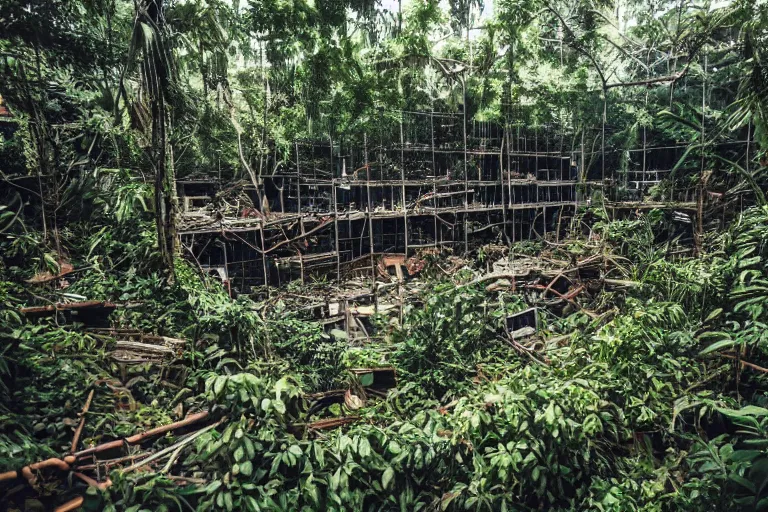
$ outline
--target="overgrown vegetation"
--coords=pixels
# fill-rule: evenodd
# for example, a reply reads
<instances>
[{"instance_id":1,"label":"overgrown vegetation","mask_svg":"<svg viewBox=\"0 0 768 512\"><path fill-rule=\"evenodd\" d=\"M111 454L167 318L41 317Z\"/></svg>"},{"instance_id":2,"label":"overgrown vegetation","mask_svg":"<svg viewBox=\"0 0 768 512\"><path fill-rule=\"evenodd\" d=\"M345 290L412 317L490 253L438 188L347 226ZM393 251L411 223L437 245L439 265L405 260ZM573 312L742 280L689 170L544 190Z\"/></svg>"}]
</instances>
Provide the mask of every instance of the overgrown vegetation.
<instances>
[{"instance_id":1,"label":"overgrown vegetation","mask_svg":"<svg viewBox=\"0 0 768 512\"><path fill-rule=\"evenodd\" d=\"M12 112L0 137L0 473L0 502L8 510L48 510L82 496L85 510L514 510L686 511L768 510L768 207L765 203L766 99L766 5L748 0L719 5L678 2L500 1L482 18L479 2L412 1L395 13L369 1L216 1L6 1L0 8L0 93ZM585 176L613 164L617 179L583 203L563 237L514 243L501 255L469 254L457 272L446 272L432 260L399 314L373 316L374 337L357 345L301 308L288 306L278 290L232 296L176 246L174 178L213 174L263 189L265 176L289 160L295 139L371 132L400 122L398 111L463 109L471 121L562 128ZM597 261L597 276L583 278L588 292L539 311L539 333L528 341L509 337L505 319L546 295L486 275L491 263L531 257L574 264ZM85 300L120 303L108 319L115 327L188 340L170 359L127 365L114 359L115 337L84 328L80 323L24 317L19 308ZM674 207L637 211L619 218L607 210L606 201L628 198L627 170L638 163L628 149L641 138L643 145L686 144L671 170L643 199L677 203L682 188L709 197L682 229ZM20 469L206 412L205 423L125 446L122 455L74 472L39 468L28 478ZM371 368L394 367L398 385L371 392ZM351 395L321 408L318 395L348 389ZM317 429L313 422L346 418L337 428ZM102 486L72 475L94 474Z\"/></svg>"}]
</instances>

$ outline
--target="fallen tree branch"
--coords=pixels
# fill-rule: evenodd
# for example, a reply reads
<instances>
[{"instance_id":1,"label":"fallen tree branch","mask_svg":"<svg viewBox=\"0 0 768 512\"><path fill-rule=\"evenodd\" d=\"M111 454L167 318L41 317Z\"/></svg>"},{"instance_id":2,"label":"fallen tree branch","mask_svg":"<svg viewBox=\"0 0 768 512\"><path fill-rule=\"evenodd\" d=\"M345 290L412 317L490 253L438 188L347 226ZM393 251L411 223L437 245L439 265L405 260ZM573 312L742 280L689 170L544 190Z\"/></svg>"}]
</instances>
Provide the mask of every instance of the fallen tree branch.
<instances>
[{"instance_id":1,"label":"fallen tree branch","mask_svg":"<svg viewBox=\"0 0 768 512\"><path fill-rule=\"evenodd\" d=\"M189 477L173 475L168 475L165 477L169 479L180 485L191 484L201 486L199 485L204 485L208 483L208 481L204 479L200 478Z\"/></svg>"},{"instance_id":2,"label":"fallen tree branch","mask_svg":"<svg viewBox=\"0 0 768 512\"><path fill-rule=\"evenodd\" d=\"M545 289L543 293L543 295L545 295L549 292L560 277L564 277L565 272L561 271L552 279Z\"/></svg>"},{"instance_id":3,"label":"fallen tree branch","mask_svg":"<svg viewBox=\"0 0 768 512\"><path fill-rule=\"evenodd\" d=\"M80 414L81 419L79 424L75 432L73 439L71 448L70 453L75 453L80 438L84 427L86 418L86 414L90 407L92 400L94 396L95 389L92 389L89 394L86 401L84 406Z\"/></svg>"},{"instance_id":4,"label":"fallen tree branch","mask_svg":"<svg viewBox=\"0 0 768 512\"><path fill-rule=\"evenodd\" d=\"M598 319L600 315L586 309L577 303L573 298L584 290L584 286L580 285L579 287L564 295L553 289L548 290L558 297L570 303L593 319ZM546 290L545 285L525 285L526 288L538 290Z\"/></svg>"},{"instance_id":5,"label":"fallen tree branch","mask_svg":"<svg viewBox=\"0 0 768 512\"><path fill-rule=\"evenodd\" d=\"M738 361L742 367L748 367L754 369L763 373L768 373L768 368L762 367L753 363L747 362L739 359L735 356L728 354L722 354L721 352L720 356L729 359Z\"/></svg>"},{"instance_id":6,"label":"fallen tree branch","mask_svg":"<svg viewBox=\"0 0 768 512\"><path fill-rule=\"evenodd\" d=\"M55 508L53 512L70 512L76 510L81 507L84 502L84 499L81 495Z\"/></svg>"},{"instance_id":7,"label":"fallen tree branch","mask_svg":"<svg viewBox=\"0 0 768 512\"><path fill-rule=\"evenodd\" d=\"M68 455L62 459L56 458L51 458L25 466L20 470L0 473L0 482L15 480L23 476L30 485L34 486L37 481L36 472L46 469L53 468L63 471L70 471L75 463L81 458L119 447L138 444L151 437L198 423L210 416L208 410L187 417L183 420L156 428L122 439L109 442ZM141 462L133 464L129 469L134 469L150 462L170 451L187 444L203 433L221 424L225 419L223 418L217 422L206 427L188 437L182 441L151 456ZM109 487L112 482L108 479L103 482L98 482L92 478L79 472L73 472L73 475L89 485L103 490ZM66 512L78 508L83 502L83 497L72 500L56 508L55 511ZM94 392L92 389L81 414L88 411ZM132 460L139 456L135 455L109 461L114 463L123 460ZM90 465L78 469L96 468ZM80 433L76 432L75 441ZM73 449L77 445L73 442Z\"/></svg>"},{"instance_id":8,"label":"fallen tree branch","mask_svg":"<svg viewBox=\"0 0 768 512\"><path fill-rule=\"evenodd\" d=\"M160 473L166 474L170 471L174 463L178 458L181 452L186 445L179 443L177 449L172 453L163 469Z\"/></svg>"},{"instance_id":9,"label":"fallen tree branch","mask_svg":"<svg viewBox=\"0 0 768 512\"><path fill-rule=\"evenodd\" d=\"M209 412L205 411L188 416L183 420L167 425L155 428L126 438L104 443L76 453L74 454L77 459L90 455L113 449L119 448L125 445L133 445L138 444L150 437L165 433L197 423L206 419L209 417Z\"/></svg>"},{"instance_id":10,"label":"fallen tree branch","mask_svg":"<svg viewBox=\"0 0 768 512\"><path fill-rule=\"evenodd\" d=\"M15 471L9 471L1 473L0 474L0 482L11 480L18 478L18 472L14 470Z\"/></svg>"},{"instance_id":11,"label":"fallen tree branch","mask_svg":"<svg viewBox=\"0 0 768 512\"><path fill-rule=\"evenodd\" d=\"M314 228L291 239L287 239L280 242L266 250L262 250L254 245L250 244L233 232L232 233L243 242L247 244L251 248L260 254L268 254L277 249L285 245L301 240L318 231L329 226L333 223L329 220L326 221L321 223Z\"/></svg>"},{"instance_id":12,"label":"fallen tree branch","mask_svg":"<svg viewBox=\"0 0 768 512\"><path fill-rule=\"evenodd\" d=\"M614 279L605 278L603 281L605 285L609 285L615 287L620 287L633 288L642 287L643 283L635 281Z\"/></svg>"},{"instance_id":13,"label":"fallen tree branch","mask_svg":"<svg viewBox=\"0 0 768 512\"><path fill-rule=\"evenodd\" d=\"M542 366L548 366L549 362L540 360L533 355L533 350L523 346L512 338L508 336L505 338L499 338L503 339L510 345L519 353L527 356L533 361L538 364Z\"/></svg>"},{"instance_id":14,"label":"fallen tree branch","mask_svg":"<svg viewBox=\"0 0 768 512\"><path fill-rule=\"evenodd\" d=\"M107 489L112 485L112 481L108 478L104 482L99 482L92 478L79 472L73 472L73 475L89 485L89 486L97 488L102 491Z\"/></svg>"}]
</instances>

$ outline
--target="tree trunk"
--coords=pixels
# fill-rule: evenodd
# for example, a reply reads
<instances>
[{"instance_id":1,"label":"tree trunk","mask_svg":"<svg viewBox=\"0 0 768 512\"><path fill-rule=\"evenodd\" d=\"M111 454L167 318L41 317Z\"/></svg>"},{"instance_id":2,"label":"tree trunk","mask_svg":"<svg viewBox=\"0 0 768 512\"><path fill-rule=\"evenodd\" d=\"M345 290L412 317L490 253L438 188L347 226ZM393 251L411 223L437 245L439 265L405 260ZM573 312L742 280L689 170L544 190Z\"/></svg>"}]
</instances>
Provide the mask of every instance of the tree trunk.
<instances>
[{"instance_id":1,"label":"tree trunk","mask_svg":"<svg viewBox=\"0 0 768 512\"><path fill-rule=\"evenodd\" d=\"M157 53L145 54L145 66L147 70L152 69L155 73L145 73L150 96L152 119L152 154L155 171L155 186L154 201L158 244L163 265L168 270L170 279L174 278L174 261L176 241L174 188L175 184L172 161L168 166L168 146L165 98L170 71ZM146 0L146 14L162 32L163 18L163 0Z\"/></svg>"}]
</instances>

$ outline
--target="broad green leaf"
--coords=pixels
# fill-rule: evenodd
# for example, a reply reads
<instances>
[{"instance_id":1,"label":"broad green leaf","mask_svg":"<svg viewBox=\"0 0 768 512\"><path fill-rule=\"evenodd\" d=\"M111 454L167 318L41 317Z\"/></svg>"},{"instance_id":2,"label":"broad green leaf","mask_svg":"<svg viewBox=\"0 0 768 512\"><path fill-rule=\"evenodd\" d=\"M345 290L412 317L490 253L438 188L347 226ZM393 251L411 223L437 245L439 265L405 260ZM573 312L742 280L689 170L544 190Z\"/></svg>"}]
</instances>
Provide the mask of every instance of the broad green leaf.
<instances>
[{"instance_id":1,"label":"broad green leaf","mask_svg":"<svg viewBox=\"0 0 768 512\"><path fill-rule=\"evenodd\" d=\"M374 381L374 376L373 372L370 372L366 373L360 374L359 378L360 382L360 385L364 387L368 387L372 385Z\"/></svg>"},{"instance_id":2,"label":"broad green leaf","mask_svg":"<svg viewBox=\"0 0 768 512\"><path fill-rule=\"evenodd\" d=\"M359 440L358 451L359 455L364 458L368 457L371 453L371 447L369 441L364 437Z\"/></svg>"},{"instance_id":3,"label":"broad green leaf","mask_svg":"<svg viewBox=\"0 0 768 512\"><path fill-rule=\"evenodd\" d=\"M382 476L382 487L385 489L389 489L391 482L395 475L394 469L390 465L384 472Z\"/></svg>"},{"instance_id":4,"label":"broad green leaf","mask_svg":"<svg viewBox=\"0 0 768 512\"><path fill-rule=\"evenodd\" d=\"M216 378L214 385L213 392L214 390L214 396L218 397L220 395L224 388L227 382L227 377L223 376L221 376Z\"/></svg>"},{"instance_id":5,"label":"broad green leaf","mask_svg":"<svg viewBox=\"0 0 768 512\"><path fill-rule=\"evenodd\" d=\"M738 341L729 339L713 343L699 353L699 355L706 355L717 351L726 348L730 348L736 345L738 345Z\"/></svg>"},{"instance_id":6,"label":"broad green leaf","mask_svg":"<svg viewBox=\"0 0 768 512\"><path fill-rule=\"evenodd\" d=\"M723 310L722 308L717 308L711 312L707 317L704 322L709 322L720 316L722 314Z\"/></svg>"}]
</instances>

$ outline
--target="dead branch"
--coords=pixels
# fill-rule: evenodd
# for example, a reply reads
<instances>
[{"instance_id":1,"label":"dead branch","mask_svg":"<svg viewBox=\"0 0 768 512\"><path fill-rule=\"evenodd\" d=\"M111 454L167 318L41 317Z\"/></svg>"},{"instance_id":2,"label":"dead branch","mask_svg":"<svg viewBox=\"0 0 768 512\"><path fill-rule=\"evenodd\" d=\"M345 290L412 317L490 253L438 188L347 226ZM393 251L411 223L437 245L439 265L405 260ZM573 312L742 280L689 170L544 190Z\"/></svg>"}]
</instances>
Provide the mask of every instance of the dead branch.
<instances>
[{"instance_id":1,"label":"dead branch","mask_svg":"<svg viewBox=\"0 0 768 512\"><path fill-rule=\"evenodd\" d=\"M280 242L266 250L263 250L253 245L247 244L254 250L261 254L266 254L270 253L284 245L292 243L305 238L314 233L328 226L333 223L329 220L328 221L322 222L317 226L310 230L291 239L287 239L281 242ZM246 241L238 236L242 242Z\"/></svg>"},{"instance_id":2,"label":"dead branch","mask_svg":"<svg viewBox=\"0 0 768 512\"><path fill-rule=\"evenodd\" d=\"M533 355L534 350L525 347L510 337L508 335L506 338L502 338L510 345L519 353L527 356L533 361L541 366L545 366L549 365L549 361L542 361L537 358Z\"/></svg>"},{"instance_id":3,"label":"dead branch","mask_svg":"<svg viewBox=\"0 0 768 512\"><path fill-rule=\"evenodd\" d=\"M181 476L173 475L166 475L167 478L176 482L180 485L190 484L199 485L204 485L208 483L208 481L204 479L198 478Z\"/></svg>"},{"instance_id":4,"label":"dead branch","mask_svg":"<svg viewBox=\"0 0 768 512\"><path fill-rule=\"evenodd\" d=\"M70 512L76 510L81 507L84 502L84 498L81 496L73 499L55 508L53 512Z\"/></svg>"},{"instance_id":5,"label":"dead branch","mask_svg":"<svg viewBox=\"0 0 768 512\"><path fill-rule=\"evenodd\" d=\"M70 453L75 453L80 438L84 427L86 418L86 414L90 407L94 394L95 390L93 388L89 394L86 401L84 406L80 414L81 419L77 428L74 435L71 448Z\"/></svg>"},{"instance_id":6,"label":"dead branch","mask_svg":"<svg viewBox=\"0 0 768 512\"><path fill-rule=\"evenodd\" d=\"M105 490L113 484L109 478L102 482L99 482L92 478L79 472L73 472L73 475L89 485L89 486L98 488L100 490Z\"/></svg>"},{"instance_id":7,"label":"dead branch","mask_svg":"<svg viewBox=\"0 0 768 512\"><path fill-rule=\"evenodd\" d=\"M203 421L209 417L209 412L206 411L191 415L183 420L134 435L127 438L117 440L101 444L73 454L79 459L86 456L122 447L125 445L133 445L138 444L151 437L165 433L191 425Z\"/></svg>"},{"instance_id":8,"label":"dead branch","mask_svg":"<svg viewBox=\"0 0 768 512\"><path fill-rule=\"evenodd\" d=\"M551 290L554 285L560 278L560 277L564 277L565 272L561 271L552 279L545 289L543 293L543 295L545 295Z\"/></svg>"},{"instance_id":9,"label":"dead branch","mask_svg":"<svg viewBox=\"0 0 768 512\"><path fill-rule=\"evenodd\" d=\"M742 367L748 367L763 373L768 373L768 368L762 367L753 363L747 362L739 359L735 356L728 354L720 354L721 357L738 361Z\"/></svg>"},{"instance_id":10,"label":"dead branch","mask_svg":"<svg viewBox=\"0 0 768 512\"><path fill-rule=\"evenodd\" d=\"M592 319L596 319L600 317L598 314L588 310L577 303L573 298L584 290L584 286L581 285L567 294L562 294L553 289L548 290L558 297L568 302L586 314ZM538 285L537 284L524 286L527 288L538 290L546 290L545 285Z\"/></svg>"},{"instance_id":11,"label":"dead branch","mask_svg":"<svg viewBox=\"0 0 768 512\"><path fill-rule=\"evenodd\" d=\"M321 430L331 429L353 423L359 420L361 418L358 416L345 416L347 417L332 418L321 420L316 421L307 425L309 429L314 431Z\"/></svg>"},{"instance_id":12,"label":"dead branch","mask_svg":"<svg viewBox=\"0 0 768 512\"><path fill-rule=\"evenodd\" d=\"M11 480L18 478L18 472L16 471L8 471L6 472L0 473L0 482Z\"/></svg>"}]
</instances>

